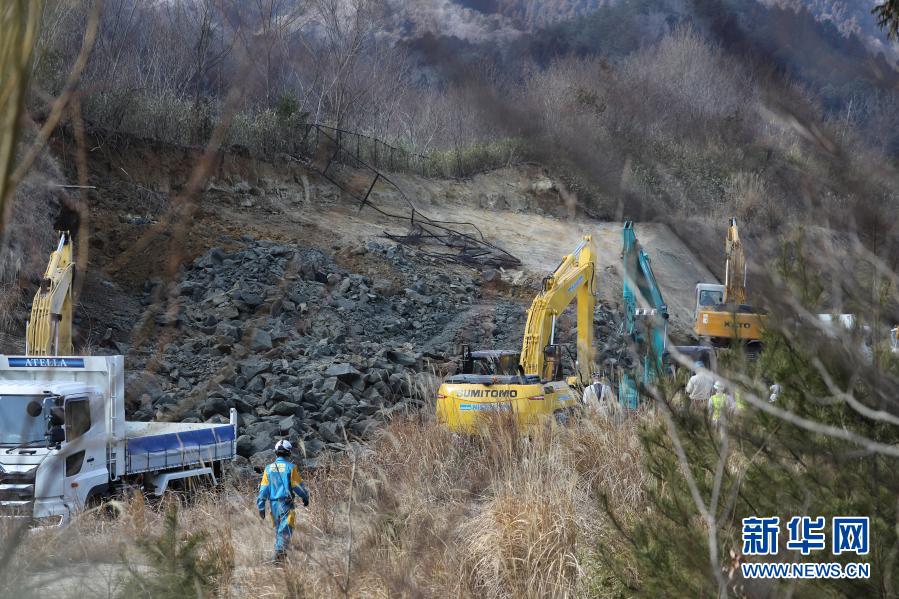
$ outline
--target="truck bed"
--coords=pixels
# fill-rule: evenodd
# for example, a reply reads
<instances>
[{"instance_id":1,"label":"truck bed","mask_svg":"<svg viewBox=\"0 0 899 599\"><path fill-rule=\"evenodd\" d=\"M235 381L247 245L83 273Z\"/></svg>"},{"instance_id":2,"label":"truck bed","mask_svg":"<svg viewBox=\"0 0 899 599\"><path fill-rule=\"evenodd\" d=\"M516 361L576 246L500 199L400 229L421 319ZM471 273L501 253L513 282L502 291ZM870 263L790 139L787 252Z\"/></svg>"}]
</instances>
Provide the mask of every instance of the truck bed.
<instances>
[{"instance_id":1,"label":"truck bed","mask_svg":"<svg viewBox=\"0 0 899 599\"><path fill-rule=\"evenodd\" d=\"M199 465L209 465L213 462L233 458L235 453L235 430L232 424L141 422L126 422L125 457L125 474L133 474L152 471L170 470Z\"/></svg>"}]
</instances>

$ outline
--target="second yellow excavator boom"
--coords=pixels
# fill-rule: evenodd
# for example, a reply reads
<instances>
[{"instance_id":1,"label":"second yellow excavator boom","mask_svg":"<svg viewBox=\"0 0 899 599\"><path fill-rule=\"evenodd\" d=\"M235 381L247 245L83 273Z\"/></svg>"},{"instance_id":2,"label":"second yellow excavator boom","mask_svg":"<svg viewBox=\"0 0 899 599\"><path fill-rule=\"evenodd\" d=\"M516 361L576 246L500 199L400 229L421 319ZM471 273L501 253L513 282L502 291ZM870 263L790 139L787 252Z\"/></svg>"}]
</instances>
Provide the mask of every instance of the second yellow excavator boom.
<instances>
[{"instance_id":1,"label":"second yellow excavator boom","mask_svg":"<svg viewBox=\"0 0 899 599\"><path fill-rule=\"evenodd\" d=\"M74 351L72 340L72 287L75 269L70 234L62 232L56 250L52 253L46 270L32 304L30 319L26 326L26 355L41 356L49 356L72 355Z\"/></svg>"},{"instance_id":2,"label":"second yellow excavator boom","mask_svg":"<svg viewBox=\"0 0 899 599\"><path fill-rule=\"evenodd\" d=\"M746 266L745 255L739 235L735 218L730 218L726 243L726 259L724 303L741 305L746 303Z\"/></svg>"}]
</instances>

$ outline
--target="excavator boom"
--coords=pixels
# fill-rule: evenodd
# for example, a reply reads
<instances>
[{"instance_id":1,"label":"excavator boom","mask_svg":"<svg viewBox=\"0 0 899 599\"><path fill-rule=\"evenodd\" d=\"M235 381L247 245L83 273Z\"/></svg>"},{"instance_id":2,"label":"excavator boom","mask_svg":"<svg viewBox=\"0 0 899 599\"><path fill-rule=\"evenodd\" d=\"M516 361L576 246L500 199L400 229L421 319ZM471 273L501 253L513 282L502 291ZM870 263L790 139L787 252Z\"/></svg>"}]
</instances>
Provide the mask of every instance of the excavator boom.
<instances>
[{"instance_id":1,"label":"excavator boom","mask_svg":"<svg viewBox=\"0 0 899 599\"><path fill-rule=\"evenodd\" d=\"M536 374L545 379L552 379L545 370L545 347L555 344L555 327L557 318L573 300L577 298L577 368L580 382L585 385L589 382L594 360L594 344L593 317L596 300L596 284L595 277L596 249L590 236L586 236L573 252L565 257L553 273L544 279L542 291L536 296L529 309L522 346L521 365L526 374Z\"/></svg>"},{"instance_id":2,"label":"excavator boom","mask_svg":"<svg viewBox=\"0 0 899 599\"><path fill-rule=\"evenodd\" d=\"M73 355L74 350L72 340L72 287L75 268L70 234L62 232L56 250L52 253L46 270L32 304L30 319L26 325L26 355L45 356Z\"/></svg>"},{"instance_id":3,"label":"excavator boom","mask_svg":"<svg viewBox=\"0 0 899 599\"><path fill-rule=\"evenodd\" d=\"M730 218L726 244L726 259L724 303L729 304L741 305L746 303L746 264L744 251L741 243L735 218Z\"/></svg>"}]
</instances>

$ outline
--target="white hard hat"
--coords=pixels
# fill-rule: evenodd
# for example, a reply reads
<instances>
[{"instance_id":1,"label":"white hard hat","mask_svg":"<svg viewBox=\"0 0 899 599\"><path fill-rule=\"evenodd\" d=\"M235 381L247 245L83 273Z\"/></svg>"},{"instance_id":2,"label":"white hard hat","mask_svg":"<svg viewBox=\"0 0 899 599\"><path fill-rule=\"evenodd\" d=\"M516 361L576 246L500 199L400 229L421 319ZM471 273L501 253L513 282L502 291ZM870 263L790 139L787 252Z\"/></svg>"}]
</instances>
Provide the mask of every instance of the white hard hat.
<instances>
[{"instance_id":1,"label":"white hard hat","mask_svg":"<svg viewBox=\"0 0 899 599\"><path fill-rule=\"evenodd\" d=\"M716 381L714 384L714 389L718 391L724 390L725 386L722 381Z\"/></svg>"},{"instance_id":2,"label":"white hard hat","mask_svg":"<svg viewBox=\"0 0 899 599\"><path fill-rule=\"evenodd\" d=\"M276 453L280 452L284 452L289 453L292 449L292 444L287 440L279 440L276 444L274 450Z\"/></svg>"}]
</instances>

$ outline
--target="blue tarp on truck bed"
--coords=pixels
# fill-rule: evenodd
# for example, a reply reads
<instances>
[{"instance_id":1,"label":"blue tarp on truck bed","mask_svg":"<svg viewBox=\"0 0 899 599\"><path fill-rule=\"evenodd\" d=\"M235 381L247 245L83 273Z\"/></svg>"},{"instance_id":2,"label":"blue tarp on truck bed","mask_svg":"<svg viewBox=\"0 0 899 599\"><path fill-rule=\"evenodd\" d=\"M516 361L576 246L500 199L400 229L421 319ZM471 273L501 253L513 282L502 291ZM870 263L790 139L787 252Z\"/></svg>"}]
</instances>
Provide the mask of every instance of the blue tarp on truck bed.
<instances>
[{"instance_id":1,"label":"blue tarp on truck bed","mask_svg":"<svg viewBox=\"0 0 899 599\"><path fill-rule=\"evenodd\" d=\"M209 445L233 441L235 437L234 427L230 425L222 425L217 427L155 435L149 435L128 439L128 451L133 453L148 452L152 453L172 450L193 449L198 446Z\"/></svg>"},{"instance_id":2,"label":"blue tarp on truck bed","mask_svg":"<svg viewBox=\"0 0 899 599\"><path fill-rule=\"evenodd\" d=\"M208 427L190 428L167 433L151 434L145 433L129 437L126 442L126 473L131 474L142 472L178 469L201 464L208 465L219 460L230 460L234 455L235 430L231 424Z\"/></svg>"}]
</instances>

